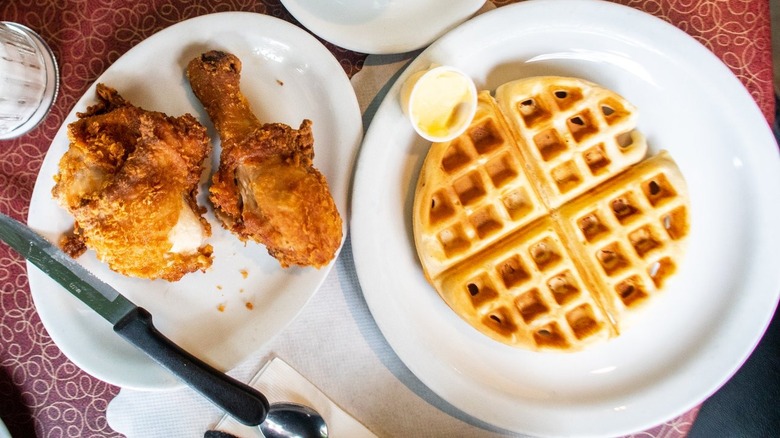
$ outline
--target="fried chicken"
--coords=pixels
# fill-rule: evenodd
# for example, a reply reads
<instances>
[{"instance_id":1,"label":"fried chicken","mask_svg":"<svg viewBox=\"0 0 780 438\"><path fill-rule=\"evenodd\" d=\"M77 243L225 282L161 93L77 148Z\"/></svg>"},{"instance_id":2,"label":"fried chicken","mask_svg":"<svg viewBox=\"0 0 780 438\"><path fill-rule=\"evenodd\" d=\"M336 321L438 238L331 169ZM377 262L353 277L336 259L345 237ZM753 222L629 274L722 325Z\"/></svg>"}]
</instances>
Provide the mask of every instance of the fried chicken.
<instances>
[{"instance_id":1,"label":"fried chicken","mask_svg":"<svg viewBox=\"0 0 780 438\"><path fill-rule=\"evenodd\" d=\"M266 246L269 253L284 267L295 265L321 267L333 259L342 239L342 221L324 176L313 166L313 137L311 120L303 120L298 130L281 123L261 123L253 113L246 98L239 89L241 62L235 55L211 50L192 60L187 67L187 75L194 93L203 105L220 136L222 148L219 167L212 179L210 199L223 226L244 241L252 240Z\"/></svg>"},{"instance_id":2,"label":"fried chicken","mask_svg":"<svg viewBox=\"0 0 780 438\"><path fill-rule=\"evenodd\" d=\"M211 152L211 144L205 128L193 116L169 117L162 113L144 110L129 103L113 89L103 84L97 84L98 103L78 115L78 120L68 125L69 148L61 159L52 192L54 198L75 217L74 234L63 237L61 247L75 257L89 247L113 270L128 276L175 281L190 272L207 269L212 263L212 247L204 242L211 233L210 225L202 216L206 209L197 205L196 197L205 159Z\"/></svg>"}]
</instances>

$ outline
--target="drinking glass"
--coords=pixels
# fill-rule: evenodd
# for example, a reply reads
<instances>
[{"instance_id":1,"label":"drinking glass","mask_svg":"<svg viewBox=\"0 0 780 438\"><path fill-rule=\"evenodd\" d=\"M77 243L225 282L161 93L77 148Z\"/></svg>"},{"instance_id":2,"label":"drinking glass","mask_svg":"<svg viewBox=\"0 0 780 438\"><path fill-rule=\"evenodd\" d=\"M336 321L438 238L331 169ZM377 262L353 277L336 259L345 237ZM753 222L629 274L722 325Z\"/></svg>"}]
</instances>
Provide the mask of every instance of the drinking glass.
<instances>
[{"instance_id":1,"label":"drinking glass","mask_svg":"<svg viewBox=\"0 0 780 438\"><path fill-rule=\"evenodd\" d=\"M46 116L54 101L59 87L59 74L54 54L44 40L36 33L25 26L10 22L0 22L0 140L14 138L30 131Z\"/></svg>"}]
</instances>

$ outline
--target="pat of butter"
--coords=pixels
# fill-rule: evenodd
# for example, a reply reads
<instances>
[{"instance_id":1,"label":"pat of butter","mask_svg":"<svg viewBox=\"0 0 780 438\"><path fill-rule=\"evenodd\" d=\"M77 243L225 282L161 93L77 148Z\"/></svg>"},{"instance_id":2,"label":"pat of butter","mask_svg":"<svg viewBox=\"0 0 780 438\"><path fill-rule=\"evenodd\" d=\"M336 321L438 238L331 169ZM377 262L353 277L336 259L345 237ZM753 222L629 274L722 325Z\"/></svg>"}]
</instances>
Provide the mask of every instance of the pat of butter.
<instances>
[{"instance_id":1,"label":"pat of butter","mask_svg":"<svg viewBox=\"0 0 780 438\"><path fill-rule=\"evenodd\" d=\"M202 244L205 238L203 226L200 222L198 216L194 213L186 202L182 201L183 205L180 211L178 220L174 227L169 231L168 240L173 244L169 252L181 254L188 254L196 252Z\"/></svg>"},{"instance_id":2,"label":"pat of butter","mask_svg":"<svg viewBox=\"0 0 780 438\"><path fill-rule=\"evenodd\" d=\"M416 131L425 138L431 141L447 141L460 135L472 121L476 108L476 89L472 80L462 72L449 66L438 66L412 76L404 86L402 93L402 104Z\"/></svg>"}]
</instances>

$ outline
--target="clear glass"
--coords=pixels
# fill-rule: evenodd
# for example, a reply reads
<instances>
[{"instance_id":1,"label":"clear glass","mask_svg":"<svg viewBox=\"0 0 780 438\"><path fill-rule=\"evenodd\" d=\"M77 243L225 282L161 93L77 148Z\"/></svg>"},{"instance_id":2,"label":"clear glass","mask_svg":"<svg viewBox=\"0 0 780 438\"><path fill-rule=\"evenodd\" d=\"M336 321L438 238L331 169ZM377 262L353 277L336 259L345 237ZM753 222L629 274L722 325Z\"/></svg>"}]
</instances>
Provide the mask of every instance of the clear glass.
<instances>
[{"instance_id":1,"label":"clear glass","mask_svg":"<svg viewBox=\"0 0 780 438\"><path fill-rule=\"evenodd\" d=\"M22 25L9 22L0 22L0 140L17 137L28 132L40 123L49 111L55 99L59 83L59 74L55 58L49 46L33 31Z\"/></svg>"}]
</instances>

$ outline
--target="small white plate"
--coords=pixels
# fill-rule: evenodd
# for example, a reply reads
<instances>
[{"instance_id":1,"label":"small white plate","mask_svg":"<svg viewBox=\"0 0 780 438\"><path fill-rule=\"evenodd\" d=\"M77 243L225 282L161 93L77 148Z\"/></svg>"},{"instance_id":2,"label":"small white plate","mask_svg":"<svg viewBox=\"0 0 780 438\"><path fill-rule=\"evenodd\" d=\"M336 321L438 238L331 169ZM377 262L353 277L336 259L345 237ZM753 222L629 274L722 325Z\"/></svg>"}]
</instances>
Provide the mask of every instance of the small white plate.
<instances>
[{"instance_id":1,"label":"small white plate","mask_svg":"<svg viewBox=\"0 0 780 438\"><path fill-rule=\"evenodd\" d=\"M684 32L648 14L609 2L574 0L526 1L480 15L442 37L413 61L388 92L369 127L358 159L353 191L352 244L357 271L366 301L384 336L410 370L443 399L476 418L511 431L544 436L617 436L649 428L688 411L710 395L735 372L757 344L774 312L780 291L780 232L780 158L777 145L757 105L732 72L709 51ZM639 129L646 134L652 153L666 148L685 175L690 195L692 228L685 260L668 288L630 329L614 340L575 354L537 353L511 348L487 338L457 316L425 280L415 252L411 219L417 175L430 145L417 136L404 116L398 100L400 87L409 75L434 63L459 67L473 77L479 89L492 89L509 80L543 74L581 77L617 91L640 109Z\"/></svg>"},{"instance_id":2,"label":"small white plate","mask_svg":"<svg viewBox=\"0 0 780 438\"><path fill-rule=\"evenodd\" d=\"M371 54L386 54L407 52L424 47L471 16L484 4L486 0L372 0L282 0L282 3L297 20L315 34L329 42L350 50Z\"/></svg>"},{"instance_id":3,"label":"small white plate","mask_svg":"<svg viewBox=\"0 0 780 438\"><path fill-rule=\"evenodd\" d=\"M189 112L199 118L217 144L211 158L212 169L217 169L219 156L218 137L201 105L192 93L183 71L191 59L210 49L219 49L235 53L243 63L241 87L261 121L282 122L297 128L303 118L312 119L315 144L315 166L325 175L346 227L348 216L348 193L352 166L362 135L362 121L355 94L342 67L327 49L307 32L285 21L261 14L230 12L197 17L162 30L124 54L97 80L117 89L124 98L143 108L176 116ZM220 226L209 207L205 184L200 187L199 203L209 208L207 215L214 235L208 241L214 246L214 265L205 273L190 273L178 282L152 281L125 277L112 272L90 250L78 261L136 303L150 311L159 330L183 348L218 368L227 371L286 327L315 292L332 267L282 269L263 246L252 243L244 244ZM181 386L177 379L116 335L109 324L36 268L28 266L32 296L43 323L55 343L78 366L99 379L121 387L155 389ZM51 191L59 160L68 147L66 125L76 119L75 113L95 102L94 84L75 106L54 139L44 161L33 192L28 221L30 226L54 242L72 227L73 218L52 199Z\"/></svg>"}]
</instances>

